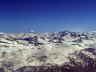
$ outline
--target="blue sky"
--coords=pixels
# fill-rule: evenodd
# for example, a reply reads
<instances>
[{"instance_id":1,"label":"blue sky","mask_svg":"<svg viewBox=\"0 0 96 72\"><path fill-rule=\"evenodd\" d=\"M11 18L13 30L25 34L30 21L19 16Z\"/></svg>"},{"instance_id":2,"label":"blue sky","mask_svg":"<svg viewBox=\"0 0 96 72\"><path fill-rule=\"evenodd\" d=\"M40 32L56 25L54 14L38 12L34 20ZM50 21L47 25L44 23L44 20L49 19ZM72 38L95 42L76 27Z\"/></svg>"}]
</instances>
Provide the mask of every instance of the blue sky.
<instances>
[{"instance_id":1,"label":"blue sky","mask_svg":"<svg viewBox=\"0 0 96 72\"><path fill-rule=\"evenodd\" d=\"M0 0L0 32L27 32L31 30L33 30L37 32L52 32L65 30L80 31L91 31L96 30L96 0Z\"/></svg>"}]
</instances>

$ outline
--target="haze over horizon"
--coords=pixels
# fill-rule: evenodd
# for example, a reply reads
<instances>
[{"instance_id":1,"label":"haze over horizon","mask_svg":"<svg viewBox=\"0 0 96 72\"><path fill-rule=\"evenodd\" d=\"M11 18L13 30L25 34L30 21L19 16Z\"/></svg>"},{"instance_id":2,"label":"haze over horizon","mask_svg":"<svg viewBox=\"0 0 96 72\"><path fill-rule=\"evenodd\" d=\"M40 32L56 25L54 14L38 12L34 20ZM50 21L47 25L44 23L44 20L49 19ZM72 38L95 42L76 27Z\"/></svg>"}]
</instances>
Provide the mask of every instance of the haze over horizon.
<instances>
[{"instance_id":1,"label":"haze over horizon","mask_svg":"<svg viewBox=\"0 0 96 72\"><path fill-rule=\"evenodd\" d=\"M95 31L96 29L96 1L94 0L0 0L0 32L27 32L33 30L36 32L52 32L65 30L78 31Z\"/></svg>"}]
</instances>

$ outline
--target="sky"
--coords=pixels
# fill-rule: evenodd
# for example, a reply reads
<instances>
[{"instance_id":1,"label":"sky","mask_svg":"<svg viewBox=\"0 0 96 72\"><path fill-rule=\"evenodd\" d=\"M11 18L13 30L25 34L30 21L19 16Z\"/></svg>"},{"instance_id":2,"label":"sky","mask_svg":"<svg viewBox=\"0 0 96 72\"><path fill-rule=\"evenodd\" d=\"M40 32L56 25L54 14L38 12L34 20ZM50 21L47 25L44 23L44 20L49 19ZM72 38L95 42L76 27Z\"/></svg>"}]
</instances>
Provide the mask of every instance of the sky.
<instances>
[{"instance_id":1,"label":"sky","mask_svg":"<svg viewBox=\"0 0 96 72\"><path fill-rule=\"evenodd\" d=\"M66 30L75 31L92 31L96 30L96 0L0 0L0 32L13 32L11 33L18 32L28 32L32 31L39 32L53 32Z\"/></svg>"}]
</instances>

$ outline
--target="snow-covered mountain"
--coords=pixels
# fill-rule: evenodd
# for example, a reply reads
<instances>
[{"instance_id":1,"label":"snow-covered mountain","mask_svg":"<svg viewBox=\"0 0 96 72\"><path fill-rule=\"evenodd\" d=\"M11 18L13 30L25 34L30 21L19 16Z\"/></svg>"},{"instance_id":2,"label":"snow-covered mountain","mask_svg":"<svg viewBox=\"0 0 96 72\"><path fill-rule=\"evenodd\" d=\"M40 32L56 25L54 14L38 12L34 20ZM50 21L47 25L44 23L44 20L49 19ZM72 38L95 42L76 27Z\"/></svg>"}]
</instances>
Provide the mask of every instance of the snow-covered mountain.
<instances>
[{"instance_id":1,"label":"snow-covered mountain","mask_svg":"<svg viewBox=\"0 0 96 72\"><path fill-rule=\"evenodd\" d=\"M27 33L17 33L12 34L8 33L0 33L0 72L36 72L96 72L96 68L95 70L96 64L95 65L96 57L96 34L93 32L77 32L64 31L60 32L44 33L37 33L33 32ZM90 71L91 69L95 71ZM56 69L57 67L59 69ZM39 70L43 69L42 70L42 71ZM56 68L54 68L55 66ZM51 71L48 71L49 70Z\"/></svg>"}]
</instances>

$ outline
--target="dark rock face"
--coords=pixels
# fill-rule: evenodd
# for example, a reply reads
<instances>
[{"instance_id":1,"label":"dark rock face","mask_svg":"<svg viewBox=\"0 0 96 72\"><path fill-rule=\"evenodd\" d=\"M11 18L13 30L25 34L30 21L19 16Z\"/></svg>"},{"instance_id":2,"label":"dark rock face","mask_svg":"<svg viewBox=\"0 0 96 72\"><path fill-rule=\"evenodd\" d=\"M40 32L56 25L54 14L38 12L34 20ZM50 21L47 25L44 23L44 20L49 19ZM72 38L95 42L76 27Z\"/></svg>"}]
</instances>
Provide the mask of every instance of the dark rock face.
<instances>
[{"instance_id":1,"label":"dark rock face","mask_svg":"<svg viewBox=\"0 0 96 72\"><path fill-rule=\"evenodd\" d=\"M0 72L5 72L3 68L0 68Z\"/></svg>"},{"instance_id":2,"label":"dark rock face","mask_svg":"<svg viewBox=\"0 0 96 72\"><path fill-rule=\"evenodd\" d=\"M45 66L37 67L30 67L32 66L27 67L23 67L13 72L96 72L96 64L94 64L94 68L90 63L87 67L87 65L84 67L83 67L80 65L75 65L75 62L73 61L70 63L76 66L73 66L75 67L68 65L57 66L45 67L47 66L43 67Z\"/></svg>"},{"instance_id":3,"label":"dark rock face","mask_svg":"<svg viewBox=\"0 0 96 72\"><path fill-rule=\"evenodd\" d=\"M24 40L28 41L32 41L34 39L31 37L27 38L24 38Z\"/></svg>"},{"instance_id":4,"label":"dark rock face","mask_svg":"<svg viewBox=\"0 0 96 72\"><path fill-rule=\"evenodd\" d=\"M96 55L96 49L94 48L87 48L84 50L90 52L94 55Z\"/></svg>"},{"instance_id":5,"label":"dark rock face","mask_svg":"<svg viewBox=\"0 0 96 72\"><path fill-rule=\"evenodd\" d=\"M64 31L58 32L58 35L61 37L65 36L71 32L66 30Z\"/></svg>"},{"instance_id":6,"label":"dark rock face","mask_svg":"<svg viewBox=\"0 0 96 72\"><path fill-rule=\"evenodd\" d=\"M37 68L29 67L23 67L19 69L18 69L15 71L13 72L35 72L36 70L35 69Z\"/></svg>"}]
</instances>

